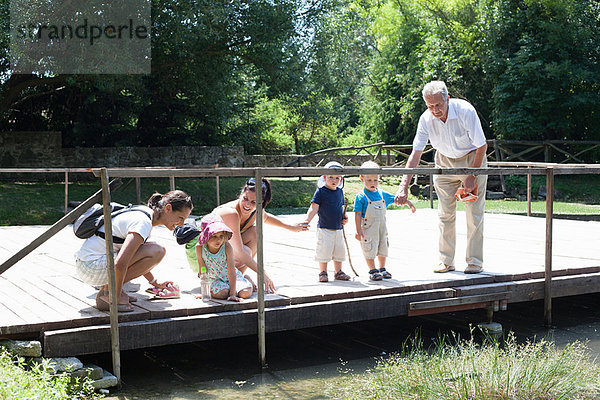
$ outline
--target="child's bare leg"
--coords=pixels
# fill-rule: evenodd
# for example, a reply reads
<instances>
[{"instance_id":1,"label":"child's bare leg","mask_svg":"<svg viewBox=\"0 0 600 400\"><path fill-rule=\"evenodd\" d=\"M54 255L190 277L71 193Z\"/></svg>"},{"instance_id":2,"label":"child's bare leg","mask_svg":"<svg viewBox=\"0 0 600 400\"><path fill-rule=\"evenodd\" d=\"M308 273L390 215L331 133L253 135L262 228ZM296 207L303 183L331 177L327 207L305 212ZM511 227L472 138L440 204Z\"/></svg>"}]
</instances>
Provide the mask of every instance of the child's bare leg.
<instances>
[{"instance_id":1,"label":"child's bare leg","mask_svg":"<svg viewBox=\"0 0 600 400\"><path fill-rule=\"evenodd\" d=\"M224 289L216 293L212 293L211 291L211 297L216 299L223 300L227 299L227 298L229 295L229 291L228 289Z\"/></svg>"},{"instance_id":2,"label":"child's bare leg","mask_svg":"<svg viewBox=\"0 0 600 400\"><path fill-rule=\"evenodd\" d=\"M367 265L370 271L371 270L375 268L375 260L373 259L368 259L366 258L365 260Z\"/></svg>"},{"instance_id":3,"label":"child's bare leg","mask_svg":"<svg viewBox=\"0 0 600 400\"><path fill-rule=\"evenodd\" d=\"M337 280L346 281L351 279L350 276L349 276L342 271L342 262L340 261L335 261L334 259L333 264L334 262L334 268L335 272L334 279Z\"/></svg>"},{"instance_id":4,"label":"child's bare leg","mask_svg":"<svg viewBox=\"0 0 600 400\"><path fill-rule=\"evenodd\" d=\"M384 256L378 256L379 267L379 271L384 279L389 279L392 277L390 273L387 271L385 267L387 258Z\"/></svg>"},{"instance_id":5,"label":"child's bare leg","mask_svg":"<svg viewBox=\"0 0 600 400\"><path fill-rule=\"evenodd\" d=\"M252 293L252 288L246 288L241 290L238 293L238 297L242 298L243 299L249 299Z\"/></svg>"},{"instance_id":6,"label":"child's bare leg","mask_svg":"<svg viewBox=\"0 0 600 400\"><path fill-rule=\"evenodd\" d=\"M257 292L257 286L254 281L253 281L249 275L244 275L244 278L249 281L249 282L252 286L251 288L253 292Z\"/></svg>"},{"instance_id":7,"label":"child's bare leg","mask_svg":"<svg viewBox=\"0 0 600 400\"><path fill-rule=\"evenodd\" d=\"M340 271L341 271L342 267L342 262L340 261L336 261L334 260L333 262L335 274L336 273Z\"/></svg>"},{"instance_id":8,"label":"child's bare leg","mask_svg":"<svg viewBox=\"0 0 600 400\"><path fill-rule=\"evenodd\" d=\"M321 272L327 272L327 264L329 263L325 262L319 262L320 273Z\"/></svg>"}]
</instances>

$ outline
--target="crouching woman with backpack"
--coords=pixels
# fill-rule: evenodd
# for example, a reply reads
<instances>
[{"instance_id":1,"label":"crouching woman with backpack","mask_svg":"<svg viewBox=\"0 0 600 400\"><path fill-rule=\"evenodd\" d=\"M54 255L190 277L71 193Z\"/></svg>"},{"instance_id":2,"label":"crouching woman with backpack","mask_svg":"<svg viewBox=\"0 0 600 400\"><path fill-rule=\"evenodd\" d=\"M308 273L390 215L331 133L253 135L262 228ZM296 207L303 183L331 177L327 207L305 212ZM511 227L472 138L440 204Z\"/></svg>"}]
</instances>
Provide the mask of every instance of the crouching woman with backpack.
<instances>
[{"instance_id":1,"label":"crouching woman with backpack","mask_svg":"<svg viewBox=\"0 0 600 400\"><path fill-rule=\"evenodd\" d=\"M191 198L184 191L176 190L163 194L156 193L149 198L147 207L141 206L127 212L120 213L112 218L112 225L113 237L125 239L122 244L113 243L116 284L116 290L118 301L118 312L125 312L134 311L130 303L131 298L123 291L123 284L147 273L161 261L165 254L165 248L160 244L147 241L153 227L163 225L172 231L178 226L182 225L193 209ZM104 225L96 234L86 239L82 246L76 254L76 271L83 281L93 286L102 286L96 297L97 308L101 310L108 310L109 305L107 260L104 236Z\"/></svg>"}]
</instances>

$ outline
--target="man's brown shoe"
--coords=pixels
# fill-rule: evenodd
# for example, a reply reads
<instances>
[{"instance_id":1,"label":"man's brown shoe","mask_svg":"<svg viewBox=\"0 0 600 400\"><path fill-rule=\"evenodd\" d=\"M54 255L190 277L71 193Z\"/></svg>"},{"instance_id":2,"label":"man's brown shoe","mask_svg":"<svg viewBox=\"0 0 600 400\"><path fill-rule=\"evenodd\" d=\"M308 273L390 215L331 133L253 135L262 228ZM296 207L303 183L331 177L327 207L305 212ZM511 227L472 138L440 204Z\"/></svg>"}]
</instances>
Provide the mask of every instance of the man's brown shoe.
<instances>
[{"instance_id":1,"label":"man's brown shoe","mask_svg":"<svg viewBox=\"0 0 600 400\"><path fill-rule=\"evenodd\" d=\"M447 265L443 263L440 263L437 268L436 267L433 271L436 273L443 273L452 271L456 270L454 266Z\"/></svg>"},{"instance_id":2,"label":"man's brown shoe","mask_svg":"<svg viewBox=\"0 0 600 400\"><path fill-rule=\"evenodd\" d=\"M473 274L480 273L482 270L482 266L480 265L469 264L465 269L464 272L466 274Z\"/></svg>"}]
</instances>

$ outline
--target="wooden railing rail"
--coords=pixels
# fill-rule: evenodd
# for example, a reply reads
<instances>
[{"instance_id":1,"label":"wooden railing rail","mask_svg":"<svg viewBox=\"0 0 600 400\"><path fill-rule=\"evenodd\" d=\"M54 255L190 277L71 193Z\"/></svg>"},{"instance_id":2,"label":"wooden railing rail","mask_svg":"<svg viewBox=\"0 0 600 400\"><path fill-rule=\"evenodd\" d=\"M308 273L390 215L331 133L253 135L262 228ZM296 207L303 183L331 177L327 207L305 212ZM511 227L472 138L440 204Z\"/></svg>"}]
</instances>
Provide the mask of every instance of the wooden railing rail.
<instances>
[{"instance_id":1,"label":"wooden railing rail","mask_svg":"<svg viewBox=\"0 0 600 400\"><path fill-rule=\"evenodd\" d=\"M520 161L527 162L537 157L546 163L557 162L561 164L572 162L579 163L586 163L582 156L595 150L600 150L600 141L566 141L560 140L528 141L488 139L488 161ZM400 166L405 165L412 149L412 144L390 145L381 142L362 146L352 146L323 149L306 155L300 156L285 166L300 166L308 160L314 160L316 166L323 165L327 158L335 155L339 157L348 156L346 164L354 165L352 157L363 153L370 156L382 166ZM424 150L425 155L433 152L433 148L429 144ZM426 156L422 161L422 165L431 165ZM354 155L347 153L355 151Z\"/></svg>"}]
</instances>

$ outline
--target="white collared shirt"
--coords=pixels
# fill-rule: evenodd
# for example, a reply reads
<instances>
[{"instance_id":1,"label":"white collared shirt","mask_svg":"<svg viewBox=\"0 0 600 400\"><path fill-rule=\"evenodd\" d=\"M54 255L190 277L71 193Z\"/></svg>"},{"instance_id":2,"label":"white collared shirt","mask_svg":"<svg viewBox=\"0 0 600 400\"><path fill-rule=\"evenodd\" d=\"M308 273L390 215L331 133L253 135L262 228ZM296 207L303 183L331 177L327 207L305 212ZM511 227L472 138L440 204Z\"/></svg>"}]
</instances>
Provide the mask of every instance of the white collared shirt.
<instances>
[{"instance_id":1,"label":"white collared shirt","mask_svg":"<svg viewBox=\"0 0 600 400\"><path fill-rule=\"evenodd\" d=\"M418 123L417 132L413 141L413 149L421 151L426 147L428 141L430 141L432 146L443 155L450 158L460 158L472 151L486 144L486 139L479 119L475 108L465 100L449 98L449 107L446 122L434 117L428 109L421 116Z\"/></svg>"}]
</instances>

